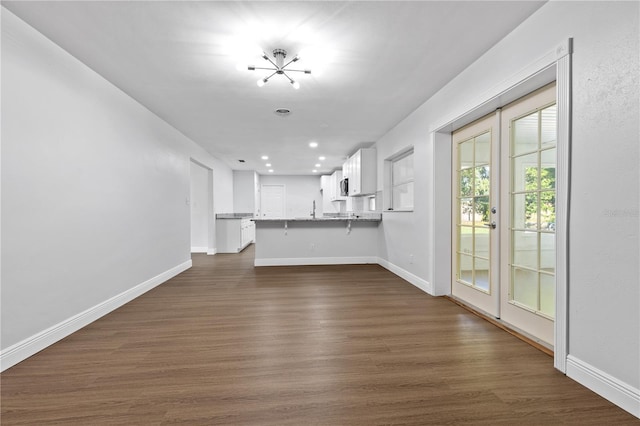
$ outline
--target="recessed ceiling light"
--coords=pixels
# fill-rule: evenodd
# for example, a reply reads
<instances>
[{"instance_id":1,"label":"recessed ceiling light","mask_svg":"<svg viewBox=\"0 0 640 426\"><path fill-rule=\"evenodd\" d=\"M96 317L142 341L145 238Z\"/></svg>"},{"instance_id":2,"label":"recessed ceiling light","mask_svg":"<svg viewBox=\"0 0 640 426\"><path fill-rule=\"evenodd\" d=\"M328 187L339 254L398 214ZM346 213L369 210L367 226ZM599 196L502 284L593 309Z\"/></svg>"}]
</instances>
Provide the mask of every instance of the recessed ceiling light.
<instances>
[{"instance_id":1,"label":"recessed ceiling light","mask_svg":"<svg viewBox=\"0 0 640 426\"><path fill-rule=\"evenodd\" d=\"M309 147L314 148L315 148L319 145L318 144L317 142L310 142L309 145Z\"/></svg>"},{"instance_id":2,"label":"recessed ceiling light","mask_svg":"<svg viewBox=\"0 0 640 426\"><path fill-rule=\"evenodd\" d=\"M263 160L267 160L270 158L266 155L264 155L260 158Z\"/></svg>"},{"instance_id":3,"label":"recessed ceiling light","mask_svg":"<svg viewBox=\"0 0 640 426\"><path fill-rule=\"evenodd\" d=\"M319 159L321 161L323 161L327 158L324 156L320 156Z\"/></svg>"},{"instance_id":4,"label":"recessed ceiling light","mask_svg":"<svg viewBox=\"0 0 640 426\"><path fill-rule=\"evenodd\" d=\"M270 163L266 163L265 165L266 167L270 167L273 165Z\"/></svg>"},{"instance_id":5,"label":"recessed ceiling light","mask_svg":"<svg viewBox=\"0 0 640 426\"><path fill-rule=\"evenodd\" d=\"M317 170L315 169L311 171L314 173L317 173Z\"/></svg>"},{"instance_id":6,"label":"recessed ceiling light","mask_svg":"<svg viewBox=\"0 0 640 426\"><path fill-rule=\"evenodd\" d=\"M268 171L269 173L273 173L275 171L273 169L269 169Z\"/></svg>"},{"instance_id":7,"label":"recessed ceiling light","mask_svg":"<svg viewBox=\"0 0 640 426\"><path fill-rule=\"evenodd\" d=\"M319 163L314 165L316 166L314 167L318 168L321 167L321 164Z\"/></svg>"}]
</instances>

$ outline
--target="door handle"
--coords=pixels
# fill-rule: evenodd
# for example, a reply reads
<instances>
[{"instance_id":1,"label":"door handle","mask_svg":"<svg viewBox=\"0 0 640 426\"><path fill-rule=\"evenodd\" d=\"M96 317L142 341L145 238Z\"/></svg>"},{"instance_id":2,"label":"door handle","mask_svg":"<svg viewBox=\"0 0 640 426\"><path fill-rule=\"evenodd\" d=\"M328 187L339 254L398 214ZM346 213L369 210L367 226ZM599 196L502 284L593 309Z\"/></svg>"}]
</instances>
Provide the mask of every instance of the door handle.
<instances>
[{"instance_id":1,"label":"door handle","mask_svg":"<svg viewBox=\"0 0 640 426\"><path fill-rule=\"evenodd\" d=\"M492 229L496 229L497 225L495 221L494 221L490 223L485 223L484 225Z\"/></svg>"}]
</instances>

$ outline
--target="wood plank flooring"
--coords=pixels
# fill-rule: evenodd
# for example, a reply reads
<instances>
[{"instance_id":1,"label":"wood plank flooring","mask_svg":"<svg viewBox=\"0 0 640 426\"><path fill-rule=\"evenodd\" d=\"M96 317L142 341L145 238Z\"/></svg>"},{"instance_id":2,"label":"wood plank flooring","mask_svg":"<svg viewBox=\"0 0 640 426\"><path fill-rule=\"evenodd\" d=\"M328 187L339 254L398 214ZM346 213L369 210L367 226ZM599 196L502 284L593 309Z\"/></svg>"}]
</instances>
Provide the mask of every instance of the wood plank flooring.
<instances>
[{"instance_id":1,"label":"wood plank flooring","mask_svg":"<svg viewBox=\"0 0 640 426\"><path fill-rule=\"evenodd\" d=\"M193 268L1 374L1 425L383 425L395 424L436 425L457 424L516 425L639 425L639 420L556 371L552 358L446 299L431 297L377 265L286 267L253 268L253 246L239 254L195 255Z\"/></svg>"}]
</instances>

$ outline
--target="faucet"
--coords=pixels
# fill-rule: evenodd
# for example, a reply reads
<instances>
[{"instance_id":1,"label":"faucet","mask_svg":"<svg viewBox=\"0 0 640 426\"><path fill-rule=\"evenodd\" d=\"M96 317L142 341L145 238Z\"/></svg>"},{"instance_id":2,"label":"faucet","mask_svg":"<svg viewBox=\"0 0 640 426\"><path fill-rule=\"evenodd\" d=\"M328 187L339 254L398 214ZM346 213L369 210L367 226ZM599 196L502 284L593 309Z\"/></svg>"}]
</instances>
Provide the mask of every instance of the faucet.
<instances>
[{"instance_id":1,"label":"faucet","mask_svg":"<svg viewBox=\"0 0 640 426\"><path fill-rule=\"evenodd\" d=\"M313 200L312 207L311 217L314 219L316 218L316 202L317 201Z\"/></svg>"}]
</instances>

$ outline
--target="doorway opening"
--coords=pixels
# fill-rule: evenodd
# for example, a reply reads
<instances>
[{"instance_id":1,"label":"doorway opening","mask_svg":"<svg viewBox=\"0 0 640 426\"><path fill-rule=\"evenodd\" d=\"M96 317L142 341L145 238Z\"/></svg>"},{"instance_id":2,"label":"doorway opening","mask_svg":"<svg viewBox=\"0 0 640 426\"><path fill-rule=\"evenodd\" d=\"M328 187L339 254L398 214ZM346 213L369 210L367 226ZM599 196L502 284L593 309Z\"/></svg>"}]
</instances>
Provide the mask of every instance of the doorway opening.
<instances>
[{"instance_id":1,"label":"doorway opening","mask_svg":"<svg viewBox=\"0 0 640 426\"><path fill-rule=\"evenodd\" d=\"M214 233L215 228L214 223L213 200L213 170L191 158L190 165L190 238L191 253L200 253L215 254Z\"/></svg>"},{"instance_id":2,"label":"doorway opening","mask_svg":"<svg viewBox=\"0 0 640 426\"><path fill-rule=\"evenodd\" d=\"M548 348L553 348L555 301L555 228L557 117L554 82L460 129L453 132L452 219L452 295L502 321L509 326Z\"/></svg>"}]
</instances>

